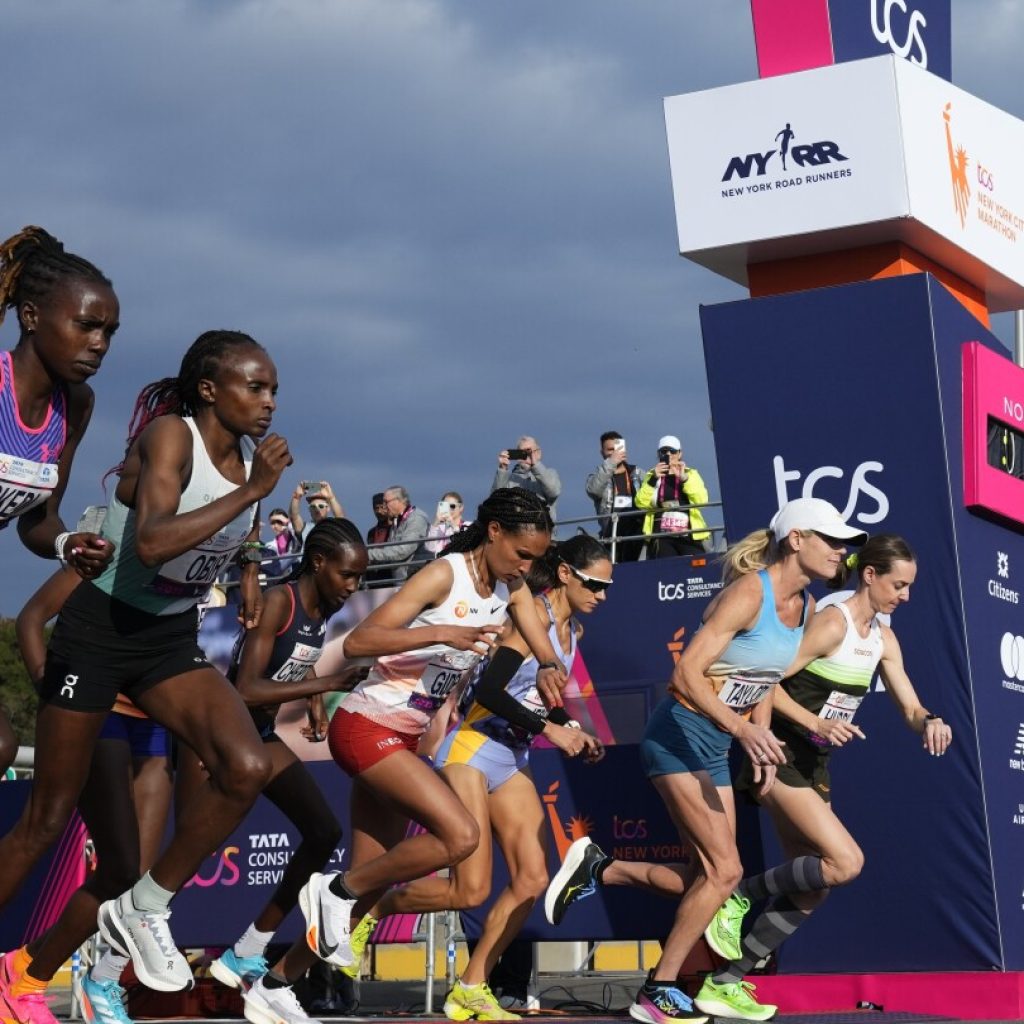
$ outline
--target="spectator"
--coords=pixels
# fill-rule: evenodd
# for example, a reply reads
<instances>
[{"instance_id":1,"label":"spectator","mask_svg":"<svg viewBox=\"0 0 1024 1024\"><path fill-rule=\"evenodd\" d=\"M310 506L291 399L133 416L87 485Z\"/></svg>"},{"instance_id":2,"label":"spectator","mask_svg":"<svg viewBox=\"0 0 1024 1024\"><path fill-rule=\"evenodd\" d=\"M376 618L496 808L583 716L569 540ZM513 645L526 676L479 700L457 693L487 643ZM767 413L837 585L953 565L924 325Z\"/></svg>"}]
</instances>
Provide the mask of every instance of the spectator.
<instances>
[{"instance_id":1,"label":"spectator","mask_svg":"<svg viewBox=\"0 0 1024 1024\"><path fill-rule=\"evenodd\" d=\"M387 504L385 500L384 492L377 492L372 497L372 505L376 523L366 532L366 539L367 545L376 545L387 541L390 528ZM384 569L369 569L364 575L364 579L367 584L381 583L390 579L390 570Z\"/></svg>"},{"instance_id":2,"label":"spectator","mask_svg":"<svg viewBox=\"0 0 1024 1024\"><path fill-rule=\"evenodd\" d=\"M451 537L470 524L462 519L464 506L461 496L457 492L451 491L446 493L438 503L434 522L431 526L428 533L428 540L425 545L428 551L435 555L439 554L448 543Z\"/></svg>"},{"instance_id":3,"label":"spectator","mask_svg":"<svg viewBox=\"0 0 1024 1024\"><path fill-rule=\"evenodd\" d=\"M286 556L298 556L302 549L303 543L299 535L293 530L288 513L283 508L275 508L270 512L269 521L273 536L265 545L268 555L272 557L263 567L269 578L275 578L285 575L293 566L295 558Z\"/></svg>"},{"instance_id":4,"label":"spectator","mask_svg":"<svg viewBox=\"0 0 1024 1024\"><path fill-rule=\"evenodd\" d=\"M304 541L309 532L315 524L328 517L344 518L344 510L327 481L305 481L298 484L292 495L289 508L289 515L294 532ZM300 501L304 496L309 506L310 523L305 523L300 511Z\"/></svg>"},{"instance_id":5,"label":"spectator","mask_svg":"<svg viewBox=\"0 0 1024 1024\"><path fill-rule=\"evenodd\" d=\"M548 503L552 520L556 519L556 503L561 491L561 485L558 473L542 464L542 449L535 439L529 436L523 436L518 439L516 449L500 451L498 458L498 466L491 490L507 487L518 487L537 494ZM516 464L509 470L510 461Z\"/></svg>"},{"instance_id":6,"label":"spectator","mask_svg":"<svg viewBox=\"0 0 1024 1024\"><path fill-rule=\"evenodd\" d=\"M644 520L643 532L647 534L667 532L673 536L662 537L653 542L653 557L659 558L703 553L706 549L705 542L710 536L701 512L696 508L687 509L680 506L707 504L708 491L699 473L682 461L681 443L675 435L666 435L660 439L658 447L659 462L647 474L635 497L636 507L650 511Z\"/></svg>"},{"instance_id":7,"label":"spectator","mask_svg":"<svg viewBox=\"0 0 1024 1024\"><path fill-rule=\"evenodd\" d=\"M385 563L407 563L393 567L389 574L393 580L407 579L422 563L430 558L424 542L429 531L430 523L425 513L411 504L408 494L404 487L396 485L385 490L384 497L390 526L386 546L369 550L370 565Z\"/></svg>"},{"instance_id":8,"label":"spectator","mask_svg":"<svg viewBox=\"0 0 1024 1024\"><path fill-rule=\"evenodd\" d=\"M608 431L600 436L602 463L586 480L586 491L594 503L595 511L601 518L600 536L605 540L612 535L612 521L608 518L613 511L625 513L635 508L635 497L642 484L642 475L638 468L627 461L626 442L617 431ZM641 540L616 542L616 562L638 561L645 542ZM641 533L642 516L625 516L618 521L617 536L627 536Z\"/></svg>"}]
</instances>

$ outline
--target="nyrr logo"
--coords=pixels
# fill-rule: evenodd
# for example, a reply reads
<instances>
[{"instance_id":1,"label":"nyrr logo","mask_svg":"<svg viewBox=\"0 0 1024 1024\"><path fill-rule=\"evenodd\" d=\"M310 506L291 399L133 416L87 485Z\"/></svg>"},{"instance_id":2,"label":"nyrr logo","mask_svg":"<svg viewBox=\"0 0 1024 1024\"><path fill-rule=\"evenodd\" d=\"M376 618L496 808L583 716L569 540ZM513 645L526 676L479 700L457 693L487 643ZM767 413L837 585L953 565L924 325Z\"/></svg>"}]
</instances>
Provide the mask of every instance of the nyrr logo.
<instances>
[{"instance_id":1,"label":"nyrr logo","mask_svg":"<svg viewBox=\"0 0 1024 1024\"><path fill-rule=\"evenodd\" d=\"M871 0L871 28L874 36L878 42L889 47L894 54L924 68L928 67L928 56L922 31L927 27L927 19L921 10L908 10L907 0ZM893 8L898 9L901 13L898 19L893 18ZM897 35L902 38L902 42L898 42Z\"/></svg>"},{"instance_id":2,"label":"nyrr logo","mask_svg":"<svg viewBox=\"0 0 1024 1024\"><path fill-rule=\"evenodd\" d=\"M788 121L775 137L778 147L765 151L733 156L730 160L721 179L724 183L735 177L746 179L756 170L757 177L767 175L770 159L778 153L781 173L789 173L788 159L803 168L823 166L832 162L845 162L849 158L840 152L839 145L832 141L821 141L789 147L797 135Z\"/></svg>"}]
</instances>

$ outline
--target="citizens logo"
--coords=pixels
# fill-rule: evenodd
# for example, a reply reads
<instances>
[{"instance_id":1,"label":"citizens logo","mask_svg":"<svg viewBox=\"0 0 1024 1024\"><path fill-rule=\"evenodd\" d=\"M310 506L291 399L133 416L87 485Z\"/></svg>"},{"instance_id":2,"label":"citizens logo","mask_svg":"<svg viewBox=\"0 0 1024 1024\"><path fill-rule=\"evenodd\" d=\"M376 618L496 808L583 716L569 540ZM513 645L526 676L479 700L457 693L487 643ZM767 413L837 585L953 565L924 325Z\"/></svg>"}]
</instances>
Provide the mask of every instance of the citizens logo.
<instances>
[{"instance_id":1,"label":"citizens logo","mask_svg":"<svg viewBox=\"0 0 1024 1024\"><path fill-rule=\"evenodd\" d=\"M1024 638L1011 632L1005 632L1000 643L1000 660L1004 678L1002 682L1003 688L1018 692L1024 692L1024 646Z\"/></svg>"},{"instance_id":2,"label":"citizens logo","mask_svg":"<svg viewBox=\"0 0 1024 1024\"><path fill-rule=\"evenodd\" d=\"M995 579L988 579L987 584L987 592L990 596L1015 605L1019 604L1019 592L1009 588ZM1009 579L1010 574L1008 554L1004 552L996 552L996 564L997 576L1002 579Z\"/></svg>"}]
</instances>

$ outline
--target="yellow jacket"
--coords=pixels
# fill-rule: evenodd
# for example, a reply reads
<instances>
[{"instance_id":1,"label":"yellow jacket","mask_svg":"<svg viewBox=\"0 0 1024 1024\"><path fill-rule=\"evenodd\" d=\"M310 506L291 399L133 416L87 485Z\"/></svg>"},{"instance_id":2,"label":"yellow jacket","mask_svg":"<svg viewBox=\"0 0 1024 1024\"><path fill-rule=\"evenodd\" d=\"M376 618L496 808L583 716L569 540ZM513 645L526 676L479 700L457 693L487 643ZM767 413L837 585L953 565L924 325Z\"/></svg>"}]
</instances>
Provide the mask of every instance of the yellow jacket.
<instances>
[{"instance_id":1,"label":"yellow jacket","mask_svg":"<svg viewBox=\"0 0 1024 1024\"><path fill-rule=\"evenodd\" d=\"M657 502L658 478L652 469L644 476L643 481L635 496L636 508L652 510L644 517L642 533L652 535L656 514L661 509ZM687 505L705 505L708 501L708 490L698 471L691 467L687 467L687 478L682 483L682 492ZM710 532L706 530L706 522L699 508L693 508L688 511L693 540L700 541L710 538Z\"/></svg>"}]
</instances>

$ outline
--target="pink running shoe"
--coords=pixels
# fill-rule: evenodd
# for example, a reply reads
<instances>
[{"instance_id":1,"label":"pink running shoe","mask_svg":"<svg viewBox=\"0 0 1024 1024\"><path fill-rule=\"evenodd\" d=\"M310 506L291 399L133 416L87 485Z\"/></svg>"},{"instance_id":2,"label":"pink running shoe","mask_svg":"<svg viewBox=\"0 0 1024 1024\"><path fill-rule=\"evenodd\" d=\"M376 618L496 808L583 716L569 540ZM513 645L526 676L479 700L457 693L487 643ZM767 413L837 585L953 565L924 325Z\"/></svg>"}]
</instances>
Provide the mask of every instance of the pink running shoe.
<instances>
[{"instance_id":1,"label":"pink running shoe","mask_svg":"<svg viewBox=\"0 0 1024 1024\"><path fill-rule=\"evenodd\" d=\"M16 978L11 970L9 954L0 958L0 1020L5 1024L59 1024L50 1010L44 992L39 992L18 996L13 995L10 990Z\"/></svg>"}]
</instances>

